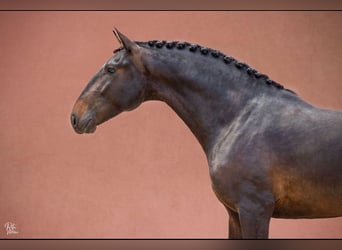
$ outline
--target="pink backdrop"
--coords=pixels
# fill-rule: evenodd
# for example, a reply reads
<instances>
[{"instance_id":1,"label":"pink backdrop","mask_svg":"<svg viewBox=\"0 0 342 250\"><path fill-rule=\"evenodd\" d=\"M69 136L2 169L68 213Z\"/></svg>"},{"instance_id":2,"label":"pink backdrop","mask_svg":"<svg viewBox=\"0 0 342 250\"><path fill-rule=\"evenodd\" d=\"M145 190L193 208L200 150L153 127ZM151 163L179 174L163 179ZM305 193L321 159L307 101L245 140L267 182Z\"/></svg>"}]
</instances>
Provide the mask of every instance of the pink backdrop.
<instances>
[{"instance_id":1,"label":"pink backdrop","mask_svg":"<svg viewBox=\"0 0 342 250\"><path fill-rule=\"evenodd\" d=\"M338 12L0 12L0 73L1 77L0 108L0 238L31 237L61 237L168 238L199 237L214 238L227 237L228 218L225 209L216 198L211 188L205 155L191 132L169 107L159 102L147 102L135 111L123 114L99 127L94 135L77 135L70 126L69 117L74 102L88 81L118 46L111 30L114 25L131 38L140 41L155 39L184 40L194 42L214 48L240 59L296 92L304 99L320 107L342 109L342 85L340 80L342 75L342 35L341 31L342 15ZM334 219L298 220L271 219L270 238L310 238L319 237L338 238L342 236L342 218ZM4 226L6 222L15 223L18 234L7 235Z\"/></svg>"}]
</instances>

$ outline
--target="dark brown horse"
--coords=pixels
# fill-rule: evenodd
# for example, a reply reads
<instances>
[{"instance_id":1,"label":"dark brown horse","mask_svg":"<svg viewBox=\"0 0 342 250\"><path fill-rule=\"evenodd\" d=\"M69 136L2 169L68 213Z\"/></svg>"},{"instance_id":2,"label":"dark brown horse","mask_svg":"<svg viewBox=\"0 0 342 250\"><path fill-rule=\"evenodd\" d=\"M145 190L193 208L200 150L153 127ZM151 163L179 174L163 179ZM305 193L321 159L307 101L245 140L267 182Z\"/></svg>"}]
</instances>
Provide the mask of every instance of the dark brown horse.
<instances>
[{"instance_id":1,"label":"dark brown horse","mask_svg":"<svg viewBox=\"0 0 342 250\"><path fill-rule=\"evenodd\" d=\"M125 111L129 111L139 106L143 101L158 100L166 102L183 120L197 138L207 156L213 191L229 212L229 238L268 238L270 217L285 218L318 218L337 217L342 215L342 112L317 108L304 101L295 94L247 65L217 51L185 42L150 41L146 42L134 42L116 30L114 32L122 47L114 51L113 55L96 74L81 94L74 106L71 117L71 123L77 133L90 133L95 131L96 126Z\"/></svg>"}]
</instances>

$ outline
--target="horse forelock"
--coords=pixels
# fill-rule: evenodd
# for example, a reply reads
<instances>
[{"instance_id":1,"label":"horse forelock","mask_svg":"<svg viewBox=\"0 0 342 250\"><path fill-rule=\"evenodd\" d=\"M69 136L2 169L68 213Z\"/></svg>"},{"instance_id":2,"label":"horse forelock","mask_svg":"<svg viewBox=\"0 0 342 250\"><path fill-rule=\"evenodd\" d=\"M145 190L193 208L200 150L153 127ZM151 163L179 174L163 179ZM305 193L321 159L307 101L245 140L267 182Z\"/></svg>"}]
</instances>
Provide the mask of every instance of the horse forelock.
<instances>
[{"instance_id":1,"label":"horse forelock","mask_svg":"<svg viewBox=\"0 0 342 250\"><path fill-rule=\"evenodd\" d=\"M120 47L116 49L113 51L113 55L114 54L124 49L124 47Z\"/></svg>"}]
</instances>

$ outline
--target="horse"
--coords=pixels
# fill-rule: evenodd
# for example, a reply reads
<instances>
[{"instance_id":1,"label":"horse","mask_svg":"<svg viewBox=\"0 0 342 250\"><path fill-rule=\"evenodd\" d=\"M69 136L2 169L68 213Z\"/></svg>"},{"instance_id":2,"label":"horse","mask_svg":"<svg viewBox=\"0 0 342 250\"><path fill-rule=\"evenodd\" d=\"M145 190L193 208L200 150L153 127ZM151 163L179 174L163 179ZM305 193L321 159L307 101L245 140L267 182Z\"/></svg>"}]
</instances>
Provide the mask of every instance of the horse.
<instances>
[{"instance_id":1,"label":"horse","mask_svg":"<svg viewBox=\"0 0 342 250\"><path fill-rule=\"evenodd\" d=\"M219 51L193 43L176 41L154 40L146 42L133 41L115 28L113 31L121 46L113 52L113 56L104 64L87 85L76 101L71 114L71 125L78 134L95 132L97 126L123 112L135 109L143 102L151 100L163 101L172 108L190 129L202 147L207 158L212 188L219 201L224 205L228 214L228 238L268 238L270 218L298 219L303 218L329 218L342 216L342 110L321 109L310 104L302 99L295 93L244 63Z\"/></svg>"}]
</instances>

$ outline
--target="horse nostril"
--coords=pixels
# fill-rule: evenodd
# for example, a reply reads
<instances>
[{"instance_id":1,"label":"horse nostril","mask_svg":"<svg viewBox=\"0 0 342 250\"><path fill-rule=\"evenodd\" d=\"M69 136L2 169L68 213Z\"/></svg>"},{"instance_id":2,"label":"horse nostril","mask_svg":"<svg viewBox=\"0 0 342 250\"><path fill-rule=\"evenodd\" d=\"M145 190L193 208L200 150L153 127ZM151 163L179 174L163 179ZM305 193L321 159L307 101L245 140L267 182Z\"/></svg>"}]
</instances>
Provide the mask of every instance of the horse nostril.
<instances>
[{"instance_id":1,"label":"horse nostril","mask_svg":"<svg viewBox=\"0 0 342 250\"><path fill-rule=\"evenodd\" d=\"M71 123L74 128L76 127L77 123L77 119L75 115L73 113L71 116Z\"/></svg>"}]
</instances>

